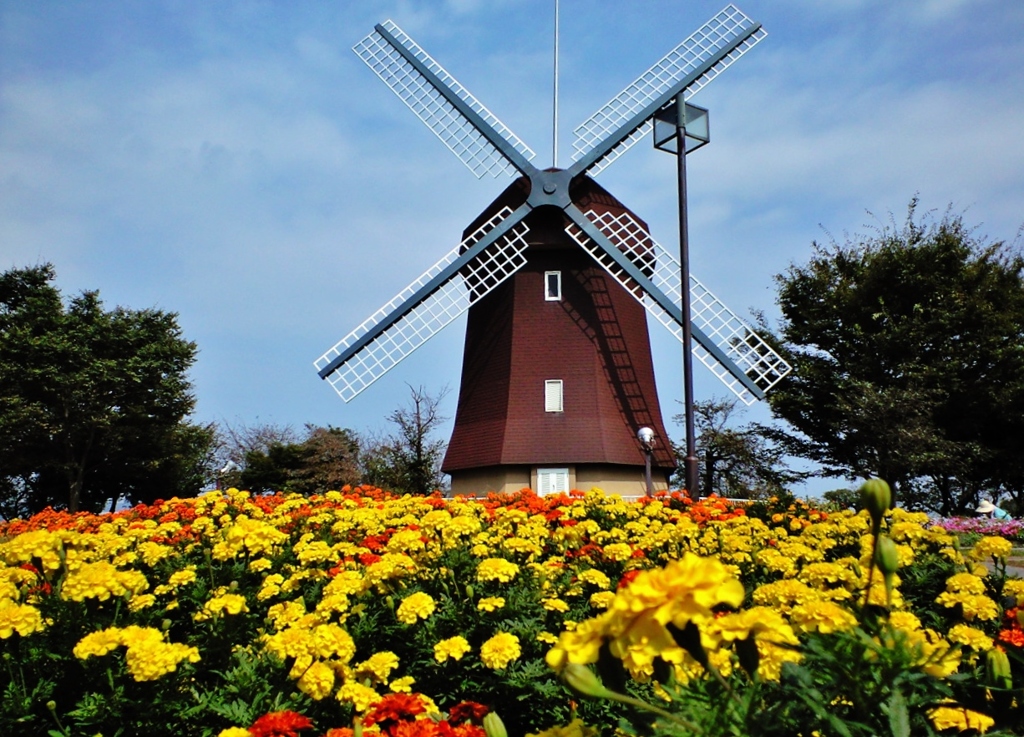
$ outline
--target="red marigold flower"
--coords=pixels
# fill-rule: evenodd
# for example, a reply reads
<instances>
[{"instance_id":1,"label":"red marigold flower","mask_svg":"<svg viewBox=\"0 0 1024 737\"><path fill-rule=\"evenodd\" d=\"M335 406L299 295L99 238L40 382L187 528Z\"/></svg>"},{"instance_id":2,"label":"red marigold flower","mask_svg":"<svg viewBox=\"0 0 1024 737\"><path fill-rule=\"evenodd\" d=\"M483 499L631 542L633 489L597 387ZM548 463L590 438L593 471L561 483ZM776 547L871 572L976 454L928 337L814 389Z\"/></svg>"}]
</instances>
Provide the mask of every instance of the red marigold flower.
<instances>
[{"instance_id":1,"label":"red marigold flower","mask_svg":"<svg viewBox=\"0 0 1024 737\"><path fill-rule=\"evenodd\" d=\"M395 723L387 733L392 737L455 737L452 729L447 721L435 722L431 718L411 721L403 721Z\"/></svg>"},{"instance_id":2,"label":"red marigold flower","mask_svg":"<svg viewBox=\"0 0 1024 737\"><path fill-rule=\"evenodd\" d=\"M470 701L465 701L453 706L449 713L448 720L453 725L461 722L470 721L476 724L481 724L483 717L491 710L486 705Z\"/></svg>"},{"instance_id":3,"label":"red marigold flower","mask_svg":"<svg viewBox=\"0 0 1024 737\"><path fill-rule=\"evenodd\" d=\"M640 570L636 569L625 572L617 584L617 589L622 589L630 583L640 574Z\"/></svg>"},{"instance_id":4,"label":"red marigold flower","mask_svg":"<svg viewBox=\"0 0 1024 737\"><path fill-rule=\"evenodd\" d=\"M481 726L467 722L465 723L456 725L451 728L452 737L486 737L486 730Z\"/></svg>"},{"instance_id":5,"label":"red marigold flower","mask_svg":"<svg viewBox=\"0 0 1024 737\"><path fill-rule=\"evenodd\" d=\"M313 724L308 717L289 710L270 712L258 718L249 729L253 737L298 737L298 731L312 728Z\"/></svg>"},{"instance_id":6,"label":"red marigold flower","mask_svg":"<svg viewBox=\"0 0 1024 737\"><path fill-rule=\"evenodd\" d=\"M364 725L369 726L391 722L395 722L410 718L425 711L425 707L419 697L413 694L393 693L385 696L373 708L364 719Z\"/></svg>"},{"instance_id":7,"label":"red marigold flower","mask_svg":"<svg viewBox=\"0 0 1024 737\"><path fill-rule=\"evenodd\" d=\"M353 729L348 727L344 727L340 728L332 728L325 733L324 737L353 737L354 733Z\"/></svg>"}]
</instances>

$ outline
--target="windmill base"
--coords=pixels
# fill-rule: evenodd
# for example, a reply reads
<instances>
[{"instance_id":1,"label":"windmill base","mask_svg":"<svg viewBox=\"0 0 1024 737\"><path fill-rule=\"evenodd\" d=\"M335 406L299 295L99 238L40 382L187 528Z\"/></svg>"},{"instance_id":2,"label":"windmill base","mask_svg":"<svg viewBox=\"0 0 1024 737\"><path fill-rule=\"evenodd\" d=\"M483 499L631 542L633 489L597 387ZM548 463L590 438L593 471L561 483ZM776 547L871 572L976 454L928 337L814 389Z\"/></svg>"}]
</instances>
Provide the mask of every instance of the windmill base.
<instances>
[{"instance_id":1,"label":"windmill base","mask_svg":"<svg viewBox=\"0 0 1024 737\"><path fill-rule=\"evenodd\" d=\"M520 466L502 466L468 469L456 471L451 474L451 494L464 496L479 495L493 492L502 493L513 493L529 487L542 495L546 490L540 488L543 484L539 482L538 467L524 465ZM568 474L568 488L586 491L597 488L609 495L616 494L626 499L635 499L646 495L646 485L643 467L606 464L578 464L566 467ZM652 485L655 492L668 490L668 478L654 468Z\"/></svg>"}]
</instances>

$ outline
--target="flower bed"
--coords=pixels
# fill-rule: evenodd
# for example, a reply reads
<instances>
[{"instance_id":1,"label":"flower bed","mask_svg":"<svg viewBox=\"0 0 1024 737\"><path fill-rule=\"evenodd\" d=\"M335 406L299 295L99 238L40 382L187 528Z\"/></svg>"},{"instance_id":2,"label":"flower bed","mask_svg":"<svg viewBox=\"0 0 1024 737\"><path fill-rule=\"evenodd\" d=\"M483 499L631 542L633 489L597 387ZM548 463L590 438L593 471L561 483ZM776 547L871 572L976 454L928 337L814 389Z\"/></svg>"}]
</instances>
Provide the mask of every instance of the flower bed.
<instances>
[{"instance_id":1,"label":"flower bed","mask_svg":"<svg viewBox=\"0 0 1024 737\"><path fill-rule=\"evenodd\" d=\"M927 715L931 729L1011 724L1017 712L984 698L985 664L996 643L1016 654L1024 640L1014 609L1003 612L1003 596L1024 596L1024 584L1005 578L1006 540L985 538L965 561L952 535L920 515L894 511L886 524L901 568L890 590L874 568L868 515L826 514L806 505L778 508L761 504L756 518L717 499L695 504L677 494L631 503L596 492L540 498L530 493L480 499L392 496L379 490L364 488L306 498L283 495L256 497L237 491L143 506L110 515L46 513L0 526L0 646L3 658L0 734L117 734L205 735L342 734L358 717L361 730L408 734L478 735L488 710L497 711L511 736L567 725L574 733L644 719L635 704L613 699L582 700L563 684L566 666L597 662L607 685L619 685L631 699L679 704L755 687L758 711L775 714L778 730L813 719L855 723L864 704L884 692L894 714ZM828 686L798 682L820 668L849 668L853 650L859 671ZM792 698L794 684L825 699L821 704ZM770 734L772 720L750 721L748 733ZM890 673L873 686L851 682L869 674ZM700 623L699 629L672 629L671 621ZM995 561L994 573L978 563Z\"/></svg>"},{"instance_id":2,"label":"flower bed","mask_svg":"<svg viewBox=\"0 0 1024 737\"><path fill-rule=\"evenodd\" d=\"M952 517L936 520L936 525L951 533L974 538L984 536L998 536L1006 538L1016 545L1024 544L1024 521L1018 520L996 520L984 517Z\"/></svg>"}]
</instances>

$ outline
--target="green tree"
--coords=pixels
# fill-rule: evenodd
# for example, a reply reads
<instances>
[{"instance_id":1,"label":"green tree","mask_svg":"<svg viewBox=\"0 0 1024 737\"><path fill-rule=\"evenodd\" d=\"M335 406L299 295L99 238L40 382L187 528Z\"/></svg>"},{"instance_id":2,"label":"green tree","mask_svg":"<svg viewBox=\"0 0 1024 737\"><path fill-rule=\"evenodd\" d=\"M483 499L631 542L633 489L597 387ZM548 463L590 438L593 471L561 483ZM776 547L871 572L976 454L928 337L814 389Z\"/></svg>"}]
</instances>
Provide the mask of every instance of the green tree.
<instances>
[{"instance_id":1,"label":"green tree","mask_svg":"<svg viewBox=\"0 0 1024 737\"><path fill-rule=\"evenodd\" d=\"M433 433L446 418L440 414L440 405L448 391L446 387L436 395L431 395L422 387L409 386L410 398L408 404L393 411L387 418L398 430L383 438L367 438L362 451L363 480L367 483L400 493L429 494L446 486L440 469L447 443L434 437Z\"/></svg>"},{"instance_id":2,"label":"green tree","mask_svg":"<svg viewBox=\"0 0 1024 737\"><path fill-rule=\"evenodd\" d=\"M756 424L732 427L733 420L739 414L736 401L712 399L694 402L699 488L701 496L717 495L734 498L759 498L783 492L786 485L801 480L805 476L788 468L781 448L766 437L764 429ZM679 465L673 483L682 483L684 446L674 445ZM684 417L680 414L673 418L677 424L684 424Z\"/></svg>"},{"instance_id":3,"label":"green tree","mask_svg":"<svg viewBox=\"0 0 1024 737\"><path fill-rule=\"evenodd\" d=\"M359 483L360 477L359 455L360 449L357 436L348 429L307 425L305 438L297 443L279 439L290 437L290 431L266 426L235 431L237 437L248 437L256 444L243 449L241 469L238 473L236 482L231 474L228 480L256 493L287 491L305 494L320 493Z\"/></svg>"},{"instance_id":4,"label":"green tree","mask_svg":"<svg viewBox=\"0 0 1024 737\"><path fill-rule=\"evenodd\" d=\"M821 463L824 476L864 478L876 475L891 481L902 504L952 514L972 508L982 490L1020 495L1024 487L1024 330L1024 258L1003 243L987 243L948 210L941 220L917 216L917 198L911 201L905 223L880 226L872 236L823 245L814 242L812 259L777 276L778 300L783 316L779 341L795 369L769 396L774 415L790 423L796 432L778 432L788 452Z\"/></svg>"},{"instance_id":5,"label":"green tree","mask_svg":"<svg viewBox=\"0 0 1024 737\"><path fill-rule=\"evenodd\" d=\"M46 506L99 510L107 499L147 502L157 498L195 494L203 483L213 429L186 422L195 404L186 374L195 359L196 345L183 339L175 314L154 310L104 309L96 291L86 291L65 303L57 289L52 264L0 273L0 513L8 517L36 511Z\"/></svg>"}]
</instances>

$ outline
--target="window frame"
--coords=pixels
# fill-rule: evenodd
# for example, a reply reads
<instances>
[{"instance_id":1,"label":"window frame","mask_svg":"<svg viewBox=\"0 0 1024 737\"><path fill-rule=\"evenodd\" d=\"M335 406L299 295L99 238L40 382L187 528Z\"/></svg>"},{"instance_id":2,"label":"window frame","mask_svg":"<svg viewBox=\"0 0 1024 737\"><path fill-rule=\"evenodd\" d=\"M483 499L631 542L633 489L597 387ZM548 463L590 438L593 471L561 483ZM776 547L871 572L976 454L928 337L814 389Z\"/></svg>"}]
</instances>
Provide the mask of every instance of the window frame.
<instances>
[{"instance_id":1,"label":"window frame","mask_svg":"<svg viewBox=\"0 0 1024 737\"><path fill-rule=\"evenodd\" d=\"M546 379L544 385L544 411L547 413L564 413L564 383L562 379ZM553 401L555 398L551 392L557 391L557 401Z\"/></svg>"},{"instance_id":2,"label":"window frame","mask_svg":"<svg viewBox=\"0 0 1024 737\"><path fill-rule=\"evenodd\" d=\"M544 289L545 301L562 301L562 288L561 271L556 270L554 271L544 271ZM551 277L555 277L555 290L551 291Z\"/></svg>"},{"instance_id":3,"label":"window frame","mask_svg":"<svg viewBox=\"0 0 1024 737\"><path fill-rule=\"evenodd\" d=\"M543 468L537 467L537 487L536 491L539 496L543 496L561 493L568 493L571 482L570 468L566 467L547 467ZM555 479L562 480L564 484L564 489L555 488L550 482ZM544 491L542 479L547 480L549 488Z\"/></svg>"}]
</instances>

